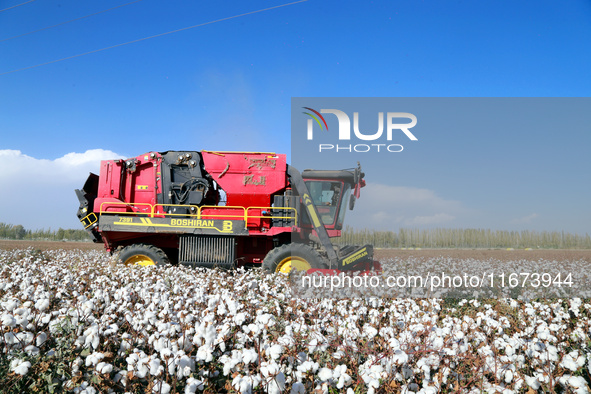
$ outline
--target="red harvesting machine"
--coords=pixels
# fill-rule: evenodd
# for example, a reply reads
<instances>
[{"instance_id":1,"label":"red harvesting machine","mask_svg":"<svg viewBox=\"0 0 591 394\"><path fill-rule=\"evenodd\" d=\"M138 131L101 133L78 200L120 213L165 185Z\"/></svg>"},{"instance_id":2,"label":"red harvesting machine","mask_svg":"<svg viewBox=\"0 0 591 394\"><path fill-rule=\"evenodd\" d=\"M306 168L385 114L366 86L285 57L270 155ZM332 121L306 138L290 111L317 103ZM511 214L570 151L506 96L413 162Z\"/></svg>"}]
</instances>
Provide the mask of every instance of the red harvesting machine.
<instances>
[{"instance_id":1,"label":"red harvesting machine","mask_svg":"<svg viewBox=\"0 0 591 394\"><path fill-rule=\"evenodd\" d=\"M257 265L269 271L288 272L292 269L310 271L327 270L331 272L380 270L379 263L374 261L372 245L335 247L329 238L340 236L347 206L352 209L365 183L360 164L354 170L306 170L301 173L287 163L285 154L251 152L169 151L149 153L125 160L102 160L99 176L91 173L81 190L75 190L80 203L77 216L96 243L100 242L123 263L144 265L181 264L193 266L226 268Z\"/></svg>"}]
</instances>

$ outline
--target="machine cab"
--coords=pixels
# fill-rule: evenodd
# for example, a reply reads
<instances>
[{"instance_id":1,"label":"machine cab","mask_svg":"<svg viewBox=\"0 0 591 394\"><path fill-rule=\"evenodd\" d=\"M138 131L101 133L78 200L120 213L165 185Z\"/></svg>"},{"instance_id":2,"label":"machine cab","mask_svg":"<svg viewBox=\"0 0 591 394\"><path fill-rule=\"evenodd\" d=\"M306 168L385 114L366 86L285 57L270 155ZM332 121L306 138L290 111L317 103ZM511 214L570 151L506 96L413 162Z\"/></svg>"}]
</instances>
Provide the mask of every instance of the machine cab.
<instances>
[{"instance_id":1,"label":"machine cab","mask_svg":"<svg viewBox=\"0 0 591 394\"><path fill-rule=\"evenodd\" d=\"M304 170L302 175L319 216L331 236L338 236L343 226L347 204L351 210L354 205L355 200L359 195L359 189L365 185L363 178L364 175L359 167L353 171L345 170L330 171ZM310 220L307 215L303 215L301 223L305 226L311 226ZM337 230L337 233L329 230Z\"/></svg>"}]
</instances>

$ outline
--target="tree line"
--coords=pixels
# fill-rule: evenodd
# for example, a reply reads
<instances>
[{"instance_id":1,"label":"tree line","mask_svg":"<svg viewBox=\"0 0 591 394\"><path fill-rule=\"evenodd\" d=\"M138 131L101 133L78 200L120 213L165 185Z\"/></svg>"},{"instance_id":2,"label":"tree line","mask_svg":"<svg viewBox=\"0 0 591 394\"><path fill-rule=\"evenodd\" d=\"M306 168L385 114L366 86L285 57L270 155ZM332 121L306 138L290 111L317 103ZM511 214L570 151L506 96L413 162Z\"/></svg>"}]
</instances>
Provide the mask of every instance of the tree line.
<instances>
[{"instance_id":1,"label":"tree line","mask_svg":"<svg viewBox=\"0 0 591 394\"><path fill-rule=\"evenodd\" d=\"M589 234L580 235L563 232L535 231L516 231L481 229L447 229L443 228L427 229L401 229L397 232L393 231L361 230L354 229L347 226L342 232L341 236L336 243L343 244L371 244L376 247L393 248L496 248L571 249L591 249L591 238Z\"/></svg>"},{"instance_id":2,"label":"tree line","mask_svg":"<svg viewBox=\"0 0 591 394\"><path fill-rule=\"evenodd\" d=\"M64 240L69 241L89 241L90 239L89 235L85 230L79 229L66 229L58 228L57 230L53 230L50 228L46 230L44 229L30 230L21 225L15 225L3 223L0 223L0 239L32 240L45 240L60 241Z\"/></svg>"}]
</instances>

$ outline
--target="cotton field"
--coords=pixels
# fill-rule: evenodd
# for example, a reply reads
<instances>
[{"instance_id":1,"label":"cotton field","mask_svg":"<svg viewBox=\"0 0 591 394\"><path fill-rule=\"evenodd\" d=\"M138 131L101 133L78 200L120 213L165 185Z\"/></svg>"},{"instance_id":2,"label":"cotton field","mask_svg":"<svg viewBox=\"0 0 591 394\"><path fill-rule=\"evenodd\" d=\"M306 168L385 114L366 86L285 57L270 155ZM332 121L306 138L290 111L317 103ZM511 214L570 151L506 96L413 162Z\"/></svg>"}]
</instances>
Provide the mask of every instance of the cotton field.
<instances>
[{"instance_id":1,"label":"cotton field","mask_svg":"<svg viewBox=\"0 0 591 394\"><path fill-rule=\"evenodd\" d=\"M580 298L528 301L510 299L480 300L389 298L345 299L293 299L287 278L281 274L267 275L257 269L228 272L177 267L161 268L113 265L106 254L96 251L40 251L22 250L0 251L0 321L2 326L0 368L1 392L142 393L253 393L353 393L522 392L589 392L591 362L590 341L591 303Z\"/></svg>"}]
</instances>

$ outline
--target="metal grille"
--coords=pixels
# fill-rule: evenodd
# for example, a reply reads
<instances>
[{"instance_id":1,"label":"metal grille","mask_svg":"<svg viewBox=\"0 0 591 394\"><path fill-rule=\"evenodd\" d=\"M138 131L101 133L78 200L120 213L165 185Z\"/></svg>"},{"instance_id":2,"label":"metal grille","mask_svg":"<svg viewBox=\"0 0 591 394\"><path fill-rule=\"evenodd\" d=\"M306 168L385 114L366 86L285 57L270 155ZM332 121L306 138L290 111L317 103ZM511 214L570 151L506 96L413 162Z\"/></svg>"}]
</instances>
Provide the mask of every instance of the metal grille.
<instances>
[{"instance_id":1,"label":"metal grille","mask_svg":"<svg viewBox=\"0 0 591 394\"><path fill-rule=\"evenodd\" d=\"M235 252L235 237L182 235L180 238L179 262L182 264L205 267L213 267L230 268L233 264Z\"/></svg>"}]
</instances>

